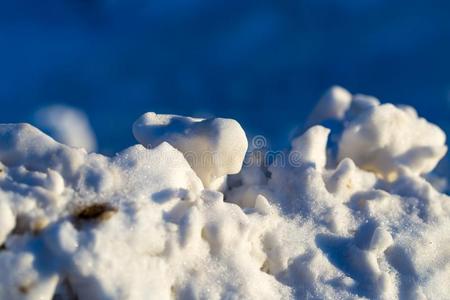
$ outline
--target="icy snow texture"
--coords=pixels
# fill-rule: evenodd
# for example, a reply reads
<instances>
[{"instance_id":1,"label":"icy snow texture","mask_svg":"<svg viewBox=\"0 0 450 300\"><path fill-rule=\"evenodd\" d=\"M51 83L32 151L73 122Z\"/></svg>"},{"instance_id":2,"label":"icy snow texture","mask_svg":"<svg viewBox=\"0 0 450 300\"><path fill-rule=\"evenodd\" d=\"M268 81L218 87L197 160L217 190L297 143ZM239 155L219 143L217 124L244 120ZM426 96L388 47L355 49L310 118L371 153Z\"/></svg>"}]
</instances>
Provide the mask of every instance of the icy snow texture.
<instances>
[{"instance_id":1,"label":"icy snow texture","mask_svg":"<svg viewBox=\"0 0 450 300\"><path fill-rule=\"evenodd\" d=\"M392 140L404 138L408 141L416 128L425 136L420 147L433 147L442 143L434 126L399 108L374 105L350 112L355 96L345 112L346 133L356 143L352 154L358 159L360 152L377 151L381 143L365 144L364 137L352 131L356 125L381 135L396 122L399 136L389 131L386 150L391 156L366 170L365 160L355 162L347 156L334 165L326 161L326 147L329 130L320 126L313 127L292 142L292 147L269 165L260 160L244 166L239 174L230 177L223 192L207 189L186 159L186 148L169 145L190 136L189 150L200 152L203 147L229 153L229 137L239 126L214 127L209 120L197 130L193 123L202 121L184 118L180 120L185 129L163 127L161 131L153 130L143 136L151 136L152 148L135 145L110 158L60 144L34 127L24 124L0 124L0 239L3 244L0 253L0 299L316 299L445 299L449 297L446 285L450 279L450 197L435 190L419 173L433 169L428 156L415 156L416 163L398 163ZM214 164L204 166L201 171L219 176L239 171L236 161L222 160L219 174ZM386 170L396 170L396 177L390 181L379 175ZM417 142L407 142L405 152L418 147ZM380 119L376 114L386 108L390 111ZM228 131L216 136L213 129ZM427 169L417 170L416 165L427 165Z\"/></svg>"},{"instance_id":2,"label":"icy snow texture","mask_svg":"<svg viewBox=\"0 0 450 300\"><path fill-rule=\"evenodd\" d=\"M80 110L64 105L52 105L41 109L36 112L34 118L37 127L47 132L56 140L61 143L74 147L83 148L90 152L96 151L97 145L96 138L86 115Z\"/></svg>"}]
</instances>

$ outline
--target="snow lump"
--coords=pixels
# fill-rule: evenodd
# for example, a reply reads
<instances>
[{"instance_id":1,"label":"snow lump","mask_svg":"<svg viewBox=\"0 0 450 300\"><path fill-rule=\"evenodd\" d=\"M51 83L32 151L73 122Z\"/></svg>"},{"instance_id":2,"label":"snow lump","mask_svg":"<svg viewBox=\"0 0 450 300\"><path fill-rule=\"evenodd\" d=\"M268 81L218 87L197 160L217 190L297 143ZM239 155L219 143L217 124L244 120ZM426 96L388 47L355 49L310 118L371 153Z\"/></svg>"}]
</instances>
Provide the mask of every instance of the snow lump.
<instances>
[{"instance_id":1,"label":"snow lump","mask_svg":"<svg viewBox=\"0 0 450 300\"><path fill-rule=\"evenodd\" d=\"M445 133L438 127L417 116L415 109L403 109L390 104L371 107L352 120L345 130L339 144L339 154L340 158L348 157L352 159L363 168L373 171L386 178L391 178L396 175L399 169L405 167L418 174L427 173L434 169L437 164L447 152Z\"/></svg>"},{"instance_id":2,"label":"snow lump","mask_svg":"<svg viewBox=\"0 0 450 300\"><path fill-rule=\"evenodd\" d=\"M206 186L210 186L216 180L229 174L235 174L240 171L248 145L245 133L239 124L235 120L222 118L206 119L202 119L171 115L164 115L152 113L146 113L139 118L133 125L133 133L137 140L146 147L153 147L158 145L164 141L168 142L184 154L189 163Z\"/></svg>"},{"instance_id":3,"label":"snow lump","mask_svg":"<svg viewBox=\"0 0 450 300\"><path fill-rule=\"evenodd\" d=\"M97 147L96 137L92 129L87 116L81 111L72 107L64 105L52 105L39 109L34 115L34 121L37 127L47 132L58 141L73 147L78 147L83 148L90 152L94 152Z\"/></svg>"}]
</instances>

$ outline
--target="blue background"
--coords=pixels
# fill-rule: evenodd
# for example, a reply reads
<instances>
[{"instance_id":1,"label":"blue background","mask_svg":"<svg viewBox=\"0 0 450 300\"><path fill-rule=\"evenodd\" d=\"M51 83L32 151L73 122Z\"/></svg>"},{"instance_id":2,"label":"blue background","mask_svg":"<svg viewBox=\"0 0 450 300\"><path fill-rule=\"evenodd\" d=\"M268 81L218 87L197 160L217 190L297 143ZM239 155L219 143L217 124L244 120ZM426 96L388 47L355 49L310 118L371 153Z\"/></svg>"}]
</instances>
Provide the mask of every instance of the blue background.
<instances>
[{"instance_id":1,"label":"blue background","mask_svg":"<svg viewBox=\"0 0 450 300\"><path fill-rule=\"evenodd\" d=\"M438 124L450 134L450 0L407 1L343 0L296 0L251 1L233 0L222 1L204 0L50 0L30 1L0 1L0 122L30 121L32 113L41 106L53 103L64 103L80 108L87 113L97 135L102 153L112 153L134 143L130 126L138 116L147 111L202 116L216 115L238 119L249 134L264 134L278 147L286 145L289 132L303 121L324 90L334 84L342 85L354 93L372 94L385 102L403 103L413 105L422 116Z\"/></svg>"}]
</instances>

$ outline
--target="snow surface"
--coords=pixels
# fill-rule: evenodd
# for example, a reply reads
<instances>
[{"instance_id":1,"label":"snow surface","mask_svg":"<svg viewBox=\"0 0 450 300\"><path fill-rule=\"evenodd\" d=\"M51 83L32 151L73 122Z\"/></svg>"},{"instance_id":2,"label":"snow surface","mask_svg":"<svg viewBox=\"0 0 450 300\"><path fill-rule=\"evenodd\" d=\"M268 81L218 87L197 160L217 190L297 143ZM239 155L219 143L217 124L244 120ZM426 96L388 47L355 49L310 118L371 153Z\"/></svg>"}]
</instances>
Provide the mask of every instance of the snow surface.
<instances>
[{"instance_id":1,"label":"snow surface","mask_svg":"<svg viewBox=\"0 0 450 300\"><path fill-rule=\"evenodd\" d=\"M418 117L413 109L384 104L362 95L351 96L350 101L329 98L349 93L341 89L342 93L328 93L326 102L346 104L333 106L339 111L314 111L316 115L341 119L344 129L337 143L338 155L333 154L330 130L314 123L322 117L309 119L315 125L291 141L291 148L281 153L269 162L263 159L244 160L240 155L248 149L245 135L237 122L224 119L200 120L177 116L145 115L134 124L134 134L141 143L109 157L61 144L29 124L0 124L0 256L0 299L314 299L445 299L450 297L446 286L450 279L450 197L438 191L422 174L431 172L446 150L444 133L434 125ZM200 167L187 159L187 152L218 151L217 159ZM221 187L209 184L212 177L225 178ZM238 148L235 159L228 158ZM169 126L175 119L181 123Z\"/></svg>"}]
</instances>

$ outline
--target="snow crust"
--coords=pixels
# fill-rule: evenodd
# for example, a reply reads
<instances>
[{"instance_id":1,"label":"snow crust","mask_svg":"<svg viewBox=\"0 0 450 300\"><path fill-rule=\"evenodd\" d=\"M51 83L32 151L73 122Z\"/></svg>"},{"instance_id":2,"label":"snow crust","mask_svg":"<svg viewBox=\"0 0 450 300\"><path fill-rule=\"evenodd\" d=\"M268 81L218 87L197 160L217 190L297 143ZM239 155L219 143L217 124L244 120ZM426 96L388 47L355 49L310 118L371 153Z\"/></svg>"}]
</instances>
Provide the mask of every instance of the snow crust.
<instances>
[{"instance_id":1,"label":"snow crust","mask_svg":"<svg viewBox=\"0 0 450 300\"><path fill-rule=\"evenodd\" d=\"M247 144L245 133L236 121L224 119L203 120L169 115L144 114L134 125L133 132L140 143L110 157L63 145L28 124L0 124L0 205L0 299L323 299L448 299L446 285L450 280L450 197L436 190L422 175L432 170L445 153L445 136L439 128L418 117L413 109L382 104L367 96L355 95L344 105L313 114L341 119L344 127L337 157L331 158L327 148L330 130L317 124L291 141L291 147L269 162L259 159L243 162ZM187 154L203 155L217 152L217 159L200 165ZM340 102L329 98L350 94L341 88L339 93L328 93L326 102ZM220 190L212 182L222 179ZM315 124L322 118L309 118Z\"/></svg>"}]
</instances>

